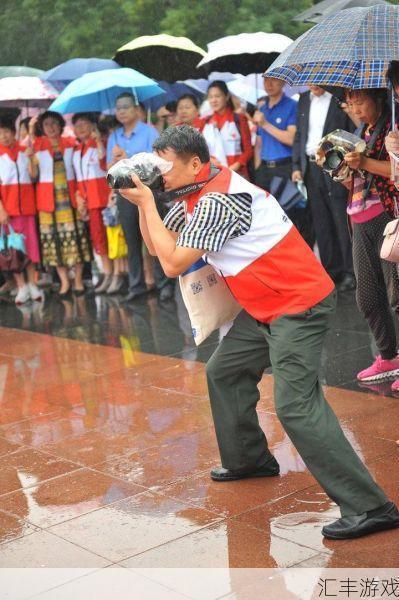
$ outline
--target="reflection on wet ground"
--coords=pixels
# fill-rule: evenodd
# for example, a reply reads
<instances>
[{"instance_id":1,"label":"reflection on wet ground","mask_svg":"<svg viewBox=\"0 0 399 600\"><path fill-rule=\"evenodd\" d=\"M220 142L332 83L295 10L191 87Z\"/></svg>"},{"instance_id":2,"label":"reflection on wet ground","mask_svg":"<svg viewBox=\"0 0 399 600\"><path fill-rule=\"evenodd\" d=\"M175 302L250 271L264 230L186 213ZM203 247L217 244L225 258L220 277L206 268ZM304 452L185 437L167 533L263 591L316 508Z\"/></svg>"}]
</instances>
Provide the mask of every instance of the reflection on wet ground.
<instances>
[{"instance_id":1,"label":"reflection on wet ground","mask_svg":"<svg viewBox=\"0 0 399 600\"><path fill-rule=\"evenodd\" d=\"M340 542L322 541L321 526L336 517L337 509L317 485L283 431L274 412L272 376L267 372L261 382L260 421L282 470L280 478L257 479L221 484L210 481L209 470L219 459L207 395L204 363L217 345L216 335L197 350L191 341L189 325L180 298L162 305L155 296L127 306L113 298L89 296L68 301L47 300L44 306L37 305L18 308L4 301L0 306L0 567L67 567L100 568L112 565L136 570L165 567L260 568L397 567L398 532L388 532L360 540ZM374 352L369 334L350 296L341 298L322 360L327 398L342 420L347 436L392 500L398 502L398 399L391 396L388 385L360 388L355 381L356 371L369 363ZM234 576L222 589L208 594L210 599L235 593ZM185 597L197 598L196 593L184 591ZM154 585L166 583L154 575Z\"/></svg>"}]
</instances>

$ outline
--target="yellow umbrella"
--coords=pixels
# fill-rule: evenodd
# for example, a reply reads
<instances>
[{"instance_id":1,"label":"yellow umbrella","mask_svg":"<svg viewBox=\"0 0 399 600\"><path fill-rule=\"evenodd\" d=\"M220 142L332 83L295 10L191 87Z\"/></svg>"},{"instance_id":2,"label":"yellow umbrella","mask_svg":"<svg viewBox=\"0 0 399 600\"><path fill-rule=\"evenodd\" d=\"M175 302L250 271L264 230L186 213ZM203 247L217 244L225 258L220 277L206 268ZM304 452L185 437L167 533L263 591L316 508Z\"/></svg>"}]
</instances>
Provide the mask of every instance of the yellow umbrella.
<instances>
[{"instance_id":1,"label":"yellow umbrella","mask_svg":"<svg viewBox=\"0 0 399 600\"><path fill-rule=\"evenodd\" d=\"M136 69L154 79L170 82L201 77L201 71L195 67L198 63L207 53L186 37L178 37L164 34L149 36L141 36L127 43L117 50L113 59L122 66Z\"/></svg>"}]
</instances>

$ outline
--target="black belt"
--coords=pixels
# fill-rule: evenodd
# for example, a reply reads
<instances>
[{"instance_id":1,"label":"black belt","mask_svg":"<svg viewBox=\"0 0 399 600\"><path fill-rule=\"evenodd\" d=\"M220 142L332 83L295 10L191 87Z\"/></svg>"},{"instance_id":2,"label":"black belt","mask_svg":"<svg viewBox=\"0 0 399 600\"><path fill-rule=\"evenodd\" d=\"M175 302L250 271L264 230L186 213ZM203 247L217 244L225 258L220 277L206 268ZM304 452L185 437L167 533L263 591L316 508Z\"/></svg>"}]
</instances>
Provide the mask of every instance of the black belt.
<instances>
[{"instance_id":1,"label":"black belt","mask_svg":"<svg viewBox=\"0 0 399 600\"><path fill-rule=\"evenodd\" d=\"M286 158L268 161L264 160L260 161L268 168L274 168L281 165L286 164L291 164L292 160L290 157Z\"/></svg>"}]
</instances>

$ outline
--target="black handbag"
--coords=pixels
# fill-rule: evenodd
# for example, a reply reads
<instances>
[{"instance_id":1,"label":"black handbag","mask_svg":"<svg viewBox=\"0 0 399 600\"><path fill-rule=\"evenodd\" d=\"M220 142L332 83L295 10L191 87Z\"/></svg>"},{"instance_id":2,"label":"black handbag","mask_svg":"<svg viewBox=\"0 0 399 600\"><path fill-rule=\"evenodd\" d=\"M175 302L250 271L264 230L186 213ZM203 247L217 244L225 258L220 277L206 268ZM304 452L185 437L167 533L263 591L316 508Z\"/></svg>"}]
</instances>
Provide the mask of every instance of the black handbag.
<instances>
[{"instance_id":1,"label":"black handbag","mask_svg":"<svg viewBox=\"0 0 399 600\"><path fill-rule=\"evenodd\" d=\"M284 211L287 211L294 208L305 208L307 203L307 199L299 190L296 184L290 180L284 177L274 176L270 183L270 192L277 200Z\"/></svg>"}]
</instances>

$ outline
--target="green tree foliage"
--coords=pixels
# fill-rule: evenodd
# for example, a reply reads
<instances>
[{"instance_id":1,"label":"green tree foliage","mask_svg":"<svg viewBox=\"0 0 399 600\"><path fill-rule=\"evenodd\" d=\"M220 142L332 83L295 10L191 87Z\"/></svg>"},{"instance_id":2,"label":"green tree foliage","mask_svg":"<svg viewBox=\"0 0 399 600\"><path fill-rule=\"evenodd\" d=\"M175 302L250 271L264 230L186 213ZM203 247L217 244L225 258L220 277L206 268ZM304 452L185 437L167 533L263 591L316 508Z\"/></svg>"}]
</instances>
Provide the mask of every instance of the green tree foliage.
<instances>
[{"instance_id":1,"label":"green tree foliage","mask_svg":"<svg viewBox=\"0 0 399 600\"><path fill-rule=\"evenodd\" d=\"M1 49L0 65L26 65L47 69L70 58L95 56L111 58L118 47L138 36L165 33L186 36L205 49L208 42L228 34L259 31L283 33L293 38L298 37L309 26L293 21L291 17L314 4L311 0L215 0L84 0L2 0L0 12ZM390 0L397 5L399 0Z\"/></svg>"}]
</instances>

